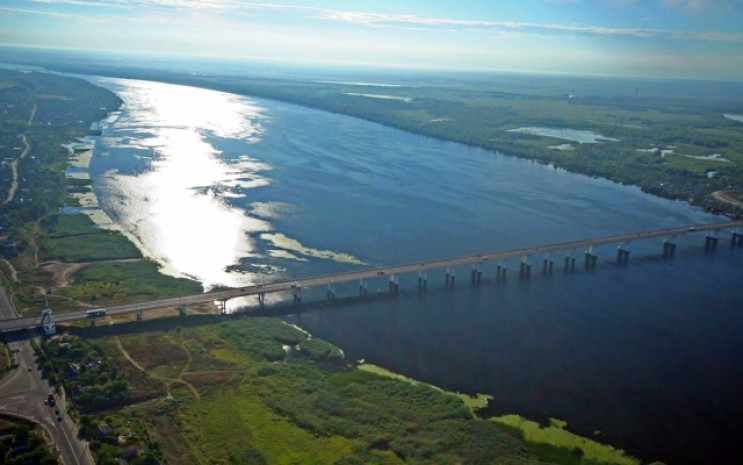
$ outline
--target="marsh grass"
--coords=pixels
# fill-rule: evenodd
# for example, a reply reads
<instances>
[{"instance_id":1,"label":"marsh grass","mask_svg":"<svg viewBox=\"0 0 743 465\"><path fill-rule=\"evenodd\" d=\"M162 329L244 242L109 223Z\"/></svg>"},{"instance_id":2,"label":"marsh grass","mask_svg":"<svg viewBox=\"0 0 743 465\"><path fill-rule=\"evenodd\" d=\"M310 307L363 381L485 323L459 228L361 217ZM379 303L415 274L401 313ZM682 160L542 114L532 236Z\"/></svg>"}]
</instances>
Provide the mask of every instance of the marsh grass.
<instances>
[{"instance_id":1,"label":"marsh grass","mask_svg":"<svg viewBox=\"0 0 743 465\"><path fill-rule=\"evenodd\" d=\"M114 231L97 228L89 217L82 214L76 215L53 215L48 222L47 233L42 236L42 241L45 253L48 259L54 259L66 262L89 262L94 261L142 258L141 252L121 233Z\"/></svg>"},{"instance_id":2,"label":"marsh grass","mask_svg":"<svg viewBox=\"0 0 743 465\"><path fill-rule=\"evenodd\" d=\"M536 455L546 460L552 460L562 463L581 463L582 457L600 462L629 465L639 465L640 461L634 457L628 456L623 451L587 438L576 435L566 430L567 422L551 419L549 426L545 427L534 421L527 420L518 415L505 415L491 419L493 421L505 425L516 435L521 437L529 446L529 450Z\"/></svg>"}]
</instances>

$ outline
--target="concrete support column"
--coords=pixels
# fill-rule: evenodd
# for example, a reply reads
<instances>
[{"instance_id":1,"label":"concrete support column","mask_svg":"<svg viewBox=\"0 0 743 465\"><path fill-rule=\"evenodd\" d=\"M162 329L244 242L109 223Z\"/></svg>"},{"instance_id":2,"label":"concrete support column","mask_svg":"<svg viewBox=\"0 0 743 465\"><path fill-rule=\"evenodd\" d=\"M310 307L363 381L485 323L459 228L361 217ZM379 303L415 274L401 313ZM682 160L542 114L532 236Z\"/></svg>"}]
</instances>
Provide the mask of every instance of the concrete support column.
<instances>
[{"instance_id":1,"label":"concrete support column","mask_svg":"<svg viewBox=\"0 0 743 465\"><path fill-rule=\"evenodd\" d=\"M301 297L298 293L294 293L296 294L293 294L293 303L296 307L297 306L301 304Z\"/></svg>"},{"instance_id":2,"label":"concrete support column","mask_svg":"<svg viewBox=\"0 0 743 465\"><path fill-rule=\"evenodd\" d=\"M499 281L505 281L506 279L506 272L507 270L505 264L501 261L497 266L496 276L496 280Z\"/></svg>"},{"instance_id":3,"label":"concrete support column","mask_svg":"<svg viewBox=\"0 0 743 465\"><path fill-rule=\"evenodd\" d=\"M136 321L138 322L142 322L143 320L143 311L141 310L140 309L137 313Z\"/></svg>"},{"instance_id":4,"label":"concrete support column","mask_svg":"<svg viewBox=\"0 0 743 465\"><path fill-rule=\"evenodd\" d=\"M332 301L335 300L335 296L334 287L332 284L329 284L327 290L326 296L328 301Z\"/></svg>"},{"instance_id":5,"label":"concrete support column","mask_svg":"<svg viewBox=\"0 0 743 465\"><path fill-rule=\"evenodd\" d=\"M419 291L424 291L424 293L427 289L427 272L423 271L420 271L418 275L418 287Z\"/></svg>"},{"instance_id":6,"label":"concrete support column","mask_svg":"<svg viewBox=\"0 0 743 465\"><path fill-rule=\"evenodd\" d=\"M524 257L521 262L520 265L520 277L523 278L530 278L531 264L528 263L527 258L528 257Z\"/></svg>"},{"instance_id":7,"label":"concrete support column","mask_svg":"<svg viewBox=\"0 0 743 465\"><path fill-rule=\"evenodd\" d=\"M394 274L390 276L389 285L389 289L390 295L397 295L399 291L399 283L398 285L396 274L395 276Z\"/></svg>"},{"instance_id":8,"label":"concrete support column","mask_svg":"<svg viewBox=\"0 0 743 465\"><path fill-rule=\"evenodd\" d=\"M482 273L481 268L481 264L477 263L476 263L472 265L471 278L471 282L473 285L478 284L480 284L481 280Z\"/></svg>"},{"instance_id":9,"label":"concrete support column","mask_svg":"<svg viewBox=\"0 0 743 465\"><path fill-rule=\"evenodd\" d=\"M718 240L718 238L714 236L709 235L705 235L705 250L715 250L717 246Z\"/></svg>"},{"instance_id":10,"label":"concrete support column","mask_svg":"<svg viewBox=\"0 0 743 465\"><path fill-rule=\"evenodd\" d=\"M591 269L591 270L595 268L597 261L598 256L589 251L585 251L585 268L587 269Z\"/></svg>"},{"instance_id":11,"label":"concrete support column","mask_svg":"<svg viewBox=\"0 0 743 465\"><path fill-rule=\"evenodd\" d=\"M666 240L664 240L663 257L664 258L671 258L674 256L676 248L676 244Z\"/></svg>"},{"instance_id":12,"label":"concrete support column","mask_svg":"<svg viewBox=\"0 0 743 465\"><path fill-rule=\"evenodd\" d=\"M179 313L180 316L184 316L187 314L186 309L186 305L184 304L180 306Z\"/></svg>"},{"instance_id":13,"label":"concrete support column","mask_svg":"<svg viewBox=\"0 0 743 465\"><path fill-rule=\"evenodd\" d=\"M732 233L731 241L731 245L734 246L739 246L737 247L743 246L743 234L740 233L736 231Z\"/></svg>"},{"instance_id":14,"label":"concrete support column","mask_svg":"<svg viewBox=\"0 0 743 465\"><path fill-rule=\"evenodd\" d=\"M455 278L453 270L449 267L448 267L446 271L446 279L445 283L446 287L452 287L454 286Z\"/></svg>"},{"instance_id":15,"label":"concrete support column","mask_svg":"<svg viewBox=\"0 0 743 465\"><path fill-rule=\"evenodd\" d=\"M551 274L552 274L553 271L553 267L554 263L550 258L546 257L543 261L543 269L542 271L544 275Z\"/></svg>"},{"instance_id":16,"label":"concrete support column","mask_svg":"<svg viewBox=\"0 0 743 465\"><path fill-rule=\"evenodd\" d=\"M564 267L565 271L574 271L575 269L575 257L570 256L572 255L567 255L565 258L565 265Z\"/></svg>"},{"instance_id":17,"label":"concrete support column","mask_svg":"<svg viewBox=\"0 0 743 465\"><path fill-rule=\"evenodd\" d=\"M617 260L618 264L624 264L628 263L630 253L631 252L621 247L620 246L617 250Z\"/></svg>"},{"instance_id":18,"label":"concrete support column","mask_svg":"<svg viewBox=\"0 0 743 465\"><path fill-rule=\"evenodd\" d=\"M366 280L360 280L359 283L359 296L363 298L365 298L368 294L368 289Z\"/></svg>"}]
</instances>

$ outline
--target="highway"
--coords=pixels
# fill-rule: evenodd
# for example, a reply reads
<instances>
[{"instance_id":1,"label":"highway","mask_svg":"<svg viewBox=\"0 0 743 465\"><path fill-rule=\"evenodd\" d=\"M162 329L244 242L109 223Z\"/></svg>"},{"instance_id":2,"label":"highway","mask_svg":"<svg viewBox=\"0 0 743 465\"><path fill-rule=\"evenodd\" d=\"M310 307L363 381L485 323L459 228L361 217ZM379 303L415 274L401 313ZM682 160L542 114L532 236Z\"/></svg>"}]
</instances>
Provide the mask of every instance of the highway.
<instances>
[{"instance_id":1,"label":"highway","mask_svg":"<svg viewBox=\"0 0 743 465\"><path fill-rule=\"evenodd\" d=\"M488 261L499 261L519 257L538 255L546 257L555 252L585 250L605 244L622 244L659 237L672 238L677 235L719 231L723 229L739 228L743 227L743 221L728 221L718 223L702 224L638 232L527 247L502 251L496 251L464 256L345 272L321 276L301 278L267 284L187 295L163 299L130 303L99 308L108 316L148 311L206 302L225 301L238 297L251 296L280 292L298 293L300 289L384 277L392 277L400 274L413 273L472 264L482 264ZM4 332L22 329L38 327L41 319L41 314L32 316L13 318L0 320L0 331ZM74 321L88 318L89 308L69 312L54 314L55 323Z\"/></svg>"}]
</instances>

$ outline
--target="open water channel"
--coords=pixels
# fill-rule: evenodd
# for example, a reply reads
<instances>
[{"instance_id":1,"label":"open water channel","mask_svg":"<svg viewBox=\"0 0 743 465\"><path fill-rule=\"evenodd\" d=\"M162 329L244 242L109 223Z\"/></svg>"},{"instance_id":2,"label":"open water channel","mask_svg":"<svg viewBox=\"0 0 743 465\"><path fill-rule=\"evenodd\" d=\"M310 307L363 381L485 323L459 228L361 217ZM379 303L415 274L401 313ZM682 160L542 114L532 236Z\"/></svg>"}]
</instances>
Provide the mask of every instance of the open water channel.
<instances>
[{"instance_id":1,"label":"open water channel","mask_svg":"<svg viewBox=\"0 0 743 465\"><path fill-rule=\"evenodd\" d=\"M634 188L573 174L503 155L419 136L352 118L276 102L175 85L117 79L89 78L124 99L121 114L104 122L89 170L101 205L117 224L137 237L153 256L210 287L217 285L241 286L371 266L406 263L598 236L722 220L681 203L651 197ZM455 290L444 289L444 273L429 273L428 293L418 294L417 276L401 276L399 297L312 306L292 319L309 331L342 347L350 359L363 359L426 382L460 391L493 394L490 410L495 414L515 412L533 418L555 417L566 420L571 428L607 440L647 460L664 460L670 463L708 463L737 457L737 441L743 432L743 289L743 250L729 247L727 232L714 253L704 251L703 233L690 233L675 239L679 246L673 260L662 259L662 238L629 244L630 264L616 265L616 246L598 247L599 267L567 273L561 268L564 254L556 255L553 275L541 275L541 256L532 258L532 278L518 279L518 260L509 263L506 282L495 280L495 263L486 264L482 284L470 286L468 268L457 269ZM303 301L323 301L325 289L304 290ZM336 287L338 298L357 294L357 283ZM372 295L385 293L388 284L383 279L369 284Z\"/></svg>"}]
</instances>

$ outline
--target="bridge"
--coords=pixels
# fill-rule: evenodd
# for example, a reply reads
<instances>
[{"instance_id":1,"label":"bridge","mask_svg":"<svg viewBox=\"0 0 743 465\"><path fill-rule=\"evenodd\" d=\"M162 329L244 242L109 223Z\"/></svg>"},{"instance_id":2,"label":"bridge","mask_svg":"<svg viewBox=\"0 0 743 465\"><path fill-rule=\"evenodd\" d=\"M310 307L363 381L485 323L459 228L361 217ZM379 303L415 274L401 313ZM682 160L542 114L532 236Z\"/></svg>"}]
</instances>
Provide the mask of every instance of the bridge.
<instances>
[{"instance_id":1,"label":"bridge","mask_svg":"<svg viewBox=\"0 0 743 465\"><path fill-rule=\"evenodd\" d=\"M398 293L398 275L417 273L419 289L426 289L429 270L446 269L445 282L447 286L454 284L454 267L472 265L471 282L480 282L483 267L486 262L496 262L496 278L505 278L506 270L504 260L521 258L519 273L522 277L528 277L531 271L530 259L535 256L542 257L543 271L550 274L554 264L553 254L563 251L567 252L564 258L564 268L570 270L575 267L576 256L579 250L583 251L585 265L588 269L596 265L597 257L592 248L607 244L617 244L617 263L627 263L630 252L626 247L630 242L663 237L663 256L673 255L676 246L672 238L685 234L705 232L705 248L715 248L719 239L717 232L726 229L733 229L730 239L733 246L743 246L742 220L652 230L500 251L398 265L394 265L277 282L148 301L143 301L92 309L82 309L55 314L53 318L56 323L68 322L98 317L136 313L141 318L143 312L165 308L180 307L184 313L187 305L208 302L220 302L224 313L227 301L238 297L257 296L259 305L264 306L266 293L292 293L295 303L301 302L301 289L327 285L327 296L329 300L334 299L334 284L359 281L359 296L367 295L367 279L388 278L390 294ZM32 329L52 324L50 314L46 312L38 315L0 320L0 332Z\"/></svg>"}]
</instances>

